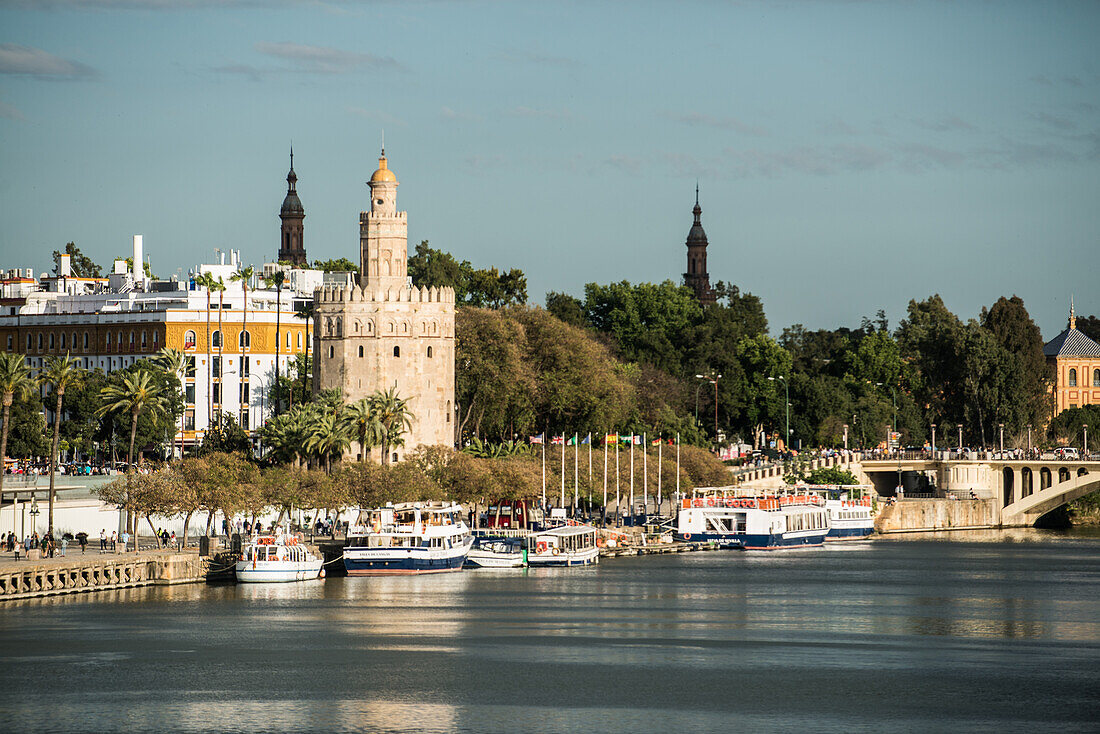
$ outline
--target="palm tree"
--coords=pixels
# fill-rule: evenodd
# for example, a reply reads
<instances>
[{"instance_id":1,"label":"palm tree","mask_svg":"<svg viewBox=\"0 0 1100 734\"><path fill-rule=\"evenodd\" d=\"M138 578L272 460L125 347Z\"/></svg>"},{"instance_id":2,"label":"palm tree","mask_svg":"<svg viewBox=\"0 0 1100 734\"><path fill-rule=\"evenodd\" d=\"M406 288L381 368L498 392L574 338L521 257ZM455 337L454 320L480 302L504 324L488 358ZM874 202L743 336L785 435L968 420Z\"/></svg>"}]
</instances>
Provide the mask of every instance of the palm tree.
<instances>
[{"instance_id":1,"label":"palm tree","mask_svg":"<svg viewBox=\"0 0 1100 734\"><path fill-rule=\"evenodd\" d=\"M370 450L381 443L383 434L383 426L370 400L365 398L346 407L341 416L341 422L344 428L352 435L356 436L360 446L361 454L360 461L366 461Z\"/></svg>"},{"instance_id":2,"label":"palm tree","mask_svg":"<svg viewBox=\"0 0 1100 734\"><path fill-rule=\"evenodd\" d=\"M121 375L121 383L109 384L101 390L101 397L105 403L96 411L100 417L109 413L129 414L131 419L129 447L127 457L128 466L127 470L128 478L133 472L133 458L138 420L141 414L147 412L154 416L164 411L164 403L159 386L154 382L152 374L145 370L140 370L135 373ZM132 523L136 553L138 547L138 524L130 503L130 493L128 489L127 496L127 525Z\"/></svg>"},{"instance_id":3,"label":"palm tree","mask_svg":"<svg viewBox=\"0 0 1100 734\"><path fill-rule=\"evenodd\" d=\"M306 336L305 351L307 362L308 363L309 356L312 343L310 340L310 327L316 315L316 311L314 301L310 300L297 303L295 308L296 314L306 321ZM307 393L306 374L303 372L303 394Z\"/></svg>"},{"instance_id":4,"label":"palm tree","mask_svg":"<svg viewBox=\"0 0 1100 734\"><path fill-rule=\"evenodd\" d=\"M276 270L267 280L269 286L274 284L277 294L275 357L275 379L274 383L277 389L279 383L279 361L281 349L281 335L280 331L281 323L281 294L285 281L286 276L283 271ZM276 417L279 413L280 405L278 400L276 400L274 410Z\"/></svg>"},{"instance_id":5,"label":"palm tree","mask_svg":"<svg viewBox=\"0 0 1100 734\"><path fill-rule=\"evenodd\" d=\"M78 359L72 359L67 351L65 357L51 356L46 359L45 366L40 379L47 384L54 385L56 400L49 469L50 475L49 490L48 533L52 535L53 529L55 498L55 478L58 456L63 398L67 387L79 387L83 380L84 372Z\"/></svg>"},{"instance_id":6,"label":"palm tree","mask_svg":"<svg viewBox=\"0 0 1100 734\"><path fill-rule=\"evenodd\" d=\"M388 465L390 460L389 451L391 446L404 446L403 434L410 429L413 419L413 414L409 408L407 400L399 397L395 388L390 387L385 390L374 394L369 399L373 404L374 410L383 427L381 443L383 465Z\"/></svg>"},{"instance_id":7,"label":"palm tree","mask_svg":"<svg viewBox=\"0 0 1100 734\"><path fill-rule=\"evenodd\" d=\"M318 455L324 463L326 473L331 473L331 463L333 454L341 456L351 442L351 438L344 429L338 413L324 410L314 412L307 430L304 446Z\"/></svg>"},{"instance_id":8,"label":"palm tree","mask_svg":"<svg viewBox=\"0 0 1100 734\"><path fill-rule=\"evenodd\" d=\"M217 282L210 273L203 273L194 277L194 283L205 288L207 301L206 316L207 376L208 424L212 423L213 418L212 397L212 375L211 371L212 357L210 324L211 296Z\"/></svg>"},{"instance_id":9,"label":"palm tree","mask_svg":"<svg viewBox=\"0 0 1100 734\"><path fill-rule=\"evenodd\" d=\"M155 356L152 361L166 373L175 375L180 383L180 394L185 395L184 381L187 365L187 358L181 351L164 346ZM181 458L183 457L184 447L183 433L184 429L184 417L181 413L180 433L181 437Z\"/></svg>"},{"instance_id":10,"label":"palm tree","mask_svg":"<svg viewBox=\"0 0 1100 734\"><path fill-rule=\"evenodd\" d=\"M0 496L2 496L5 469L7 455L6 451L9 432L9 419L11 406L16 395L23 399L28 399L34 394L38 381L31 373L27 366L23 355L11 353L0 354L0 398L2 398L2 428L0 428Z\"/></svg>"}]
</instances>

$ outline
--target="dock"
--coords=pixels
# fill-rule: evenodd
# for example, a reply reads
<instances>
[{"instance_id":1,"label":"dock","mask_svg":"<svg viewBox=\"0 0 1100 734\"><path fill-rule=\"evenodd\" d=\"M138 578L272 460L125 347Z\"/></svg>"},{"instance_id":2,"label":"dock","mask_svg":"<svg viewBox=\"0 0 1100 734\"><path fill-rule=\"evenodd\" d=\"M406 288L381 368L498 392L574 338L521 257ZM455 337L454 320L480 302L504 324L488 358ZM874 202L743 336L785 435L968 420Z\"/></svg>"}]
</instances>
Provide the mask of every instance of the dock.
<instances>
[{"instance_id":1,"label":"dock","mask_svg":"<svg viewBox=\"0 0 1100 734\"><path fill-rule=\"evenodd\" d=\"M0 601L156 585L168 585L206 581L210 558L198 556L195 552L164 552L153 552L110 554L70 554L64 557L15 561L9 557L0 562Z\"/></svg>"}]
</instances>

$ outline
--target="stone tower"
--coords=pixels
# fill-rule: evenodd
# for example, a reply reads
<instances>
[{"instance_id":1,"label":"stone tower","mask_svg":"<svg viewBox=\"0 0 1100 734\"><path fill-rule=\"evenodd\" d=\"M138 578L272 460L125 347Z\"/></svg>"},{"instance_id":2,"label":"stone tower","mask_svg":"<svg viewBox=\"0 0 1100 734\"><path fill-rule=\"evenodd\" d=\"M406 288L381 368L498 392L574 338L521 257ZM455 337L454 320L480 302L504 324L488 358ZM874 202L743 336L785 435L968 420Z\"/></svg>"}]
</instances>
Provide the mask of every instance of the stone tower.
<instances>
[{"instance_id":1,"label":"stone tower","mask_svg":"<svg viewBox=\"0 0 1100 734\"><path fill-rule=\"evenodd\" d=\"M290 170L287 176L288 190L280 211L281 227L281 236L278 260L290 262L299 267L305 267L308 263L303 239L304 231L303 221L305 216L304 209L296 191L296 183L297 179L293 166L293 150L291 147L290 158Z\"/></svg>"},{"instance_id":2,"label":"stone tower","mask_svg":"<svg viewBox=\"0 0 1100 734\"><path fill-rule=\"evenodd\" d=\"M695 205L693 209L694 221L686 240L687 252L687 270L684 274L684 284L692 289L700 302L705 305L716 303L715 292L711 289L707 269L707 237L701 223L701 208L699 204L699 190L697 184Z\"/></svg>"},{"instance_id":3,"label":"stone tower","mask_svg":"<svg viewBox=\"0 0 1100 734\"><path fill-rule=\"evenodd\" d=\"M405 446L390 448L398 461L417 445L454 445L455 333L455 301L453 288L414 288L407 279L407 214L396 210L397 177L389 170L384 151L370 180L371 209L360 214L361 268L358 285L327 286L315 291L314 390L340 389L349 404L391 387L409 402L414 417L411 428L404 436ZM381 460L380 449L373 449L372 458ZM355 443L349 451L354 458L359 451Z\"/></svg>"}]
</instances>

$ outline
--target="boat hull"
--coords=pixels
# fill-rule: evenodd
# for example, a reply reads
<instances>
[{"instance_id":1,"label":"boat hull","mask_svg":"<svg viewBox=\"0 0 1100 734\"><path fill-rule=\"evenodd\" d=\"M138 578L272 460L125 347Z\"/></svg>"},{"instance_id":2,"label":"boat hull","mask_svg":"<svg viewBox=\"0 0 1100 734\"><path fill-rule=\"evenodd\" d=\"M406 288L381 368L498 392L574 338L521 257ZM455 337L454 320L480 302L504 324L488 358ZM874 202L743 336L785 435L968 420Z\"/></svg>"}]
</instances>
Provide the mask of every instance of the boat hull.
<instances>
[{"instance_id":1,"label":"boat hull","mask_svg":"<svg viewBox=\"0 0 1100 734\"><path fill-rule=\"evenodd\" d=\"M873 527L852 527L848 528L836 527L831 528L828 535L825 537L826 542L853 541L867 539L874 531Z\"/></svg>"},{"instance_id":2,"label":"boat hull","mask_svg":"<svg viewBox=\"0 0 1100 734\"><path fill-rule=\"evenodd\" d=\"M715 543L721 547L736 548L747 550L767 550L786 549L822 546L825 540L826 530L822 529L818 532L794 535L782 534L732 534L728 535L713 533L692 533L676 534L676 539L684 542L695 543Z\"/></svg>"},{"instance_id":3,"label":"boat hull","mask_svg":"<svg viewBox=\"0 0 1100 734\"><path fill-rule=\"evenodd\" d=\"M280 562L258 562L254 564L247 561L242 561L236 564L235 572L238 582L247 583L266 583L303 581L318 578L323 564L322 558L314 561L292 564Z\"/></svg>"},{"instance_id":4,"label":"boat hull","mask_svg":"<svg viewBox=\"0 0 1100 734\"><path fill-rule=\"evenodd\" d=\"M465 560L468 567L489 568L521 568L525 565L522 552L516 553L498 553L482 551L473 549Z\"/></svg>"},{"instance_id":5,"label":"boat hull","mask_svg":"<svg viewBox=\"0 0 1100 734\"><path fill-rule=\"evenodd\" d=\"M559 567L589 565L598 563L599 558L598 549L594 548L575 552L554 554L528 554L528 564L533 567L540 566L561 566Z\"/></svg>"},{"instance_id":6,"label":"boat hull","mask_svg":"<svg viewBox=\"0 0 1100 734\"><path fill-rule=\"evenodd\" d=\"M429 549L363 549L345 548L343 558L348 576L390 575L406 575L451 572L461 570L467 557L468 545L445 552Z\"/></svg>"}]
</instances>

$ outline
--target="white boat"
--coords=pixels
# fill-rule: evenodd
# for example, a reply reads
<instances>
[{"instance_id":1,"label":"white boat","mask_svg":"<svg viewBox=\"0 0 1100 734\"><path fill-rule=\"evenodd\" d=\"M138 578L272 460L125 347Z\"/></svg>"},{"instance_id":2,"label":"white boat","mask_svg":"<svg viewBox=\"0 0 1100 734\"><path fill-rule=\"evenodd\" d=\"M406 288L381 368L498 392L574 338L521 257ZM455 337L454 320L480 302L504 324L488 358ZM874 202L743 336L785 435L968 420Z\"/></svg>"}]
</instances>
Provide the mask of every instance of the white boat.
<instances>
[{"instance_id":1,"label":"white boat","mask_svg":"<svg viewBox=\"0 0 1100 734\"><path fill-rule=\"evenodd\" d=\"M467 567L492 568L522 568L527 565L525 556L526 544L526 530L509 537L503 537L499 534L485 535L475 535L473 544L467 557L466 563ZM493 531L481 531L484 533Z\"/></svg>"},{"instance_id":2,"label":"white boat","mask_svg":"<svg viewBox=\"0 0 1100 734\"><path fill-rule=\"evenodd\" d=\"M257 536L242 549L242 559L235 564L235 573L238 581L247 583L268 582L285 582L300 581L318 578L322 573L323 559L313 555L304 544L299 542L297 536L286 534Z\"/></svg>"},{"instance_id":3,"label":"white boat","mask_svg":"<svg viewBox=\"0 0 1100 734\"><path fill-rule=\"evenodd\" d=\"M696 496L683 499L679 510L676 537L684 542L707 543L713 542L723 547L751 550L768 550L822 545L829 530L829 516L823 498L810 494L749 495L729 488L709 488L697 491Z\"/></svg>"},{"instance_id":4,"label":"white boat","mask_svg":"<svg viewBox=\"0 0 1100 734\"><path fill-rule=\"evenodd\" d=\"M391 503L384 507L360 512L358 519L349 528L343 554L344 565L349 576L434 573L461 570L473 542L469 529L461 518L462 506L452 502Z\"/></svg>"},{"instance_id":5,"label":"white boat","mask_svg":"<svg viewBox=\"0 0 1100 734\"><path fill-rule=\"evenodd\" d=\"M597 529L593 526L569 520L547 529L532 532L527 538L528 548L528 564L533 567L538 566L568 566L598 564L599 554L597 543Z\"/></svg>"},{"instance_id":6,"label":"white boat","mask_svg":"<svg viewBox=\"0 0 1100 734\"><path fill-rule=\"evenodd\" d=\"M854 499L845 498L838 499L827 499L825 504L830 516L830 530L825 539L827 542L857 540L865 539L874 532L874 517L872 510L870 498Z\"/></svg>"}]
</instances>

